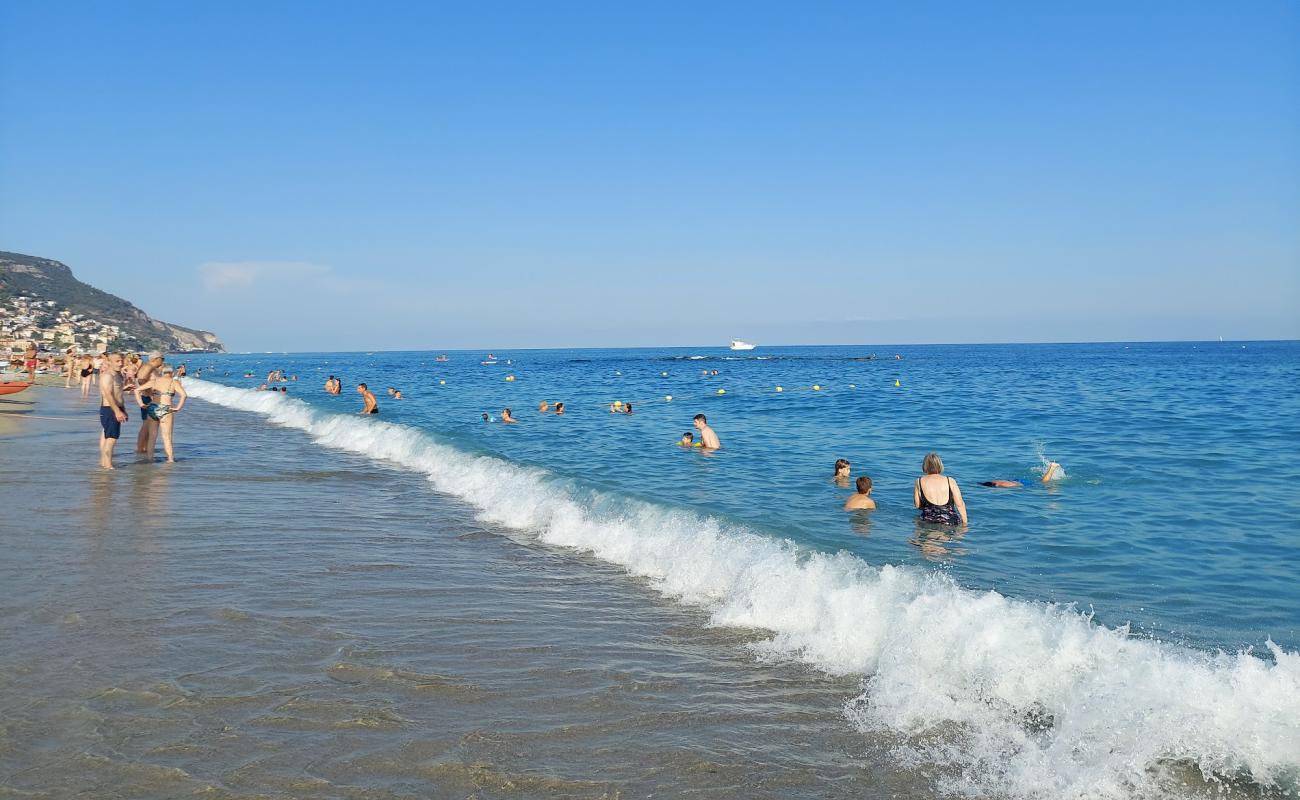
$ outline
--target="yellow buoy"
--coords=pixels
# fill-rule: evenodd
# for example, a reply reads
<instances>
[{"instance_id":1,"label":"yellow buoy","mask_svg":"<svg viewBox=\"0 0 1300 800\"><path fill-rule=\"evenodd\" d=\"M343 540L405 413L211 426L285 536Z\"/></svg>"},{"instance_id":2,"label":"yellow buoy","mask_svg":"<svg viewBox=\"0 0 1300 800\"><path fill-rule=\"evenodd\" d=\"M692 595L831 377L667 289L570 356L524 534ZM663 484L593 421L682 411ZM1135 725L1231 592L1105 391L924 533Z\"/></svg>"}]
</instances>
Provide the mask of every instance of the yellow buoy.
<instances>
[{"instance_id":1,"label":"yellow buoy","mask_svg":"<svg viewBox=\"0 0 1300 800\"><path fill-rule=\"evenodd\" d=\"M778 392L784 392L783 387L779 385L775 387L775 391Z\"/></svg>"},{"instance_id":2,"label":"yellow buoy","mask_svg":"<svg viewBox=\"0 0 1300 800\"><path fill-rule=\"evenodd\" d=\"M821 389L820 385L818 384L814 384L811 388L815 391L820 391Z\"/></svg>"},{"instance_id":3,"label":"yellow buoy","mask_svg":"<svg viewBox=\"0 0 1300 800\"><path fill-rule=\"evenodd\" d=\"M509 382L513 382L515 380L515 376L513 375L508 375L505 377L505 381Z\"/></svg>"},{"instance_id":4,"label":"yellow buoy","mask_svg":"<svg viewBox=\"0 0 1300 800\"><path fill-rule=\"evenodd\" d=\"M722 395L726 393L724 389L720 388L716 391L718 395Z\"/></svg>"},{"instance_id":5,"label":"yellow buoy","mask_svg":"<svg viewBox=\"0 0 1300 800\"><path fill-rule=\"evenodd\" d=\"M894 385L896 387L900 387L901 389L901 384L899 380L897 379L896 378Z\"/></svg>"}]
</instances>

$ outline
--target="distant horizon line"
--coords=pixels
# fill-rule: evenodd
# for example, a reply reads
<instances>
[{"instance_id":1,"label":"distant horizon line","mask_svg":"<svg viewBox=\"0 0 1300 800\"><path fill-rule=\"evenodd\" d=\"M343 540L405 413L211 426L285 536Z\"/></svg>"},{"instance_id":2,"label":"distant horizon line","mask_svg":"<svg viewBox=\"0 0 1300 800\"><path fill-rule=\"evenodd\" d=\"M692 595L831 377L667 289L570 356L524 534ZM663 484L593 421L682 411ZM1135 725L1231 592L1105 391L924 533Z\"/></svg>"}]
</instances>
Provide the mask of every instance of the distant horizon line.
<instances>
[{"instance_id":1,"label":"distant horizon line","mask_svg":"<svg viewBox=\"0 0 1300 800\"><path fill-rule=\"evenodd\" d=\"M220 353L203 351L173 352L168 355L239 355L343 353L470 353L499 351L604 350L721 350L727 352L753 353L760 348L779 349L783 348L838 347L891 347L1018 346L1172 344L1235 344L1300 342L1300 338L1279 338L1275 339L1192 339L1049 341L940 342L920 343L844 343L759 345L753 350L732 351L727 345L655 345L609 346L492 347L429 349L386 349L382 348L347 350L252 350L240 351L230 350Z\"/></svg>"}]
</instances>

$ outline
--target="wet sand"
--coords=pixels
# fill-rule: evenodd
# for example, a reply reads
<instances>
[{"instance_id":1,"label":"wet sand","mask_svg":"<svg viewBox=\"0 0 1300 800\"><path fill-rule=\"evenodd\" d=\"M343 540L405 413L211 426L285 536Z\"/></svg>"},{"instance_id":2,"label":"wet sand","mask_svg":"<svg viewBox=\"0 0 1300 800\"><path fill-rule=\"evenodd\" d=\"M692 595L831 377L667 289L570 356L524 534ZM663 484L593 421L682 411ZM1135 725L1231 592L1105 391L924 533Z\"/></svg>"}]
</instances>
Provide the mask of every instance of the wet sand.
<instances>
[{"instance_id":1,"label":"wet sand","mask_svg":"<svg viewBox=\"0 0 1300 800\"><path fill-rule=\"evenodd\" d=\"M39 386L0 406L0 505L3 509L0 579L0 797L158 798L697 797L709 798L931 797L928 776L890 765L889 744L850 729L841 706L861 691L861 678L832 678L794 664L760 664L748 647L762 632L707 627L703 613L669 603L617 569L483 526L457 501L436 495L419 476L314 446L303 433L270 426L256 416L193 401L177 419L177 465L140 461L131 453L139 415L126 426L114 473L96 470L97 407L74 390Z\"/></svg>"}]
</instances>

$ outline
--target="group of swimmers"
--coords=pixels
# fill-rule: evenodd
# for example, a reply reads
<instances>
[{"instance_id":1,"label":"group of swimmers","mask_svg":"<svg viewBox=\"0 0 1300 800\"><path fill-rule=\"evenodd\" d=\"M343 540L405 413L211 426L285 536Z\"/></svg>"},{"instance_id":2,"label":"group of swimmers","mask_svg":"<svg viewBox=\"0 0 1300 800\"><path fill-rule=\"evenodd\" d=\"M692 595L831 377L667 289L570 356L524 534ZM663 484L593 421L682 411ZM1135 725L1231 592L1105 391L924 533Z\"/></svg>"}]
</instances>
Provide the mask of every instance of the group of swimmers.
<instances>
[{"instance_id":1,"label":"group of swimmers","mask_svg":"<svg viewBox=\"0 0 1300 800\"><path fill-rule=\"evenodd\" d=\"M913 500L921 521L944 525L958 526L968 524L968 514L957 482L950 477L943 475L944 465L938 453L930 452L923 459L922 468L923 474L914 481ZM856 490L844 503L843 508L847 511L871 510L877 507L871 495L873 487L872 478L864 475L858 477L854 485ZM851 463L842 457L835 462L833 480L844 487L850 483ZM1063 474L1060 464L1053 461L1047 464L1041 477L1031 480L1045 484L1057 479ZM1019 488L1027 485L1031 479L1021 480L996 479L982 482L981 485L994 488Z\"/></svg>"}]
</instances>

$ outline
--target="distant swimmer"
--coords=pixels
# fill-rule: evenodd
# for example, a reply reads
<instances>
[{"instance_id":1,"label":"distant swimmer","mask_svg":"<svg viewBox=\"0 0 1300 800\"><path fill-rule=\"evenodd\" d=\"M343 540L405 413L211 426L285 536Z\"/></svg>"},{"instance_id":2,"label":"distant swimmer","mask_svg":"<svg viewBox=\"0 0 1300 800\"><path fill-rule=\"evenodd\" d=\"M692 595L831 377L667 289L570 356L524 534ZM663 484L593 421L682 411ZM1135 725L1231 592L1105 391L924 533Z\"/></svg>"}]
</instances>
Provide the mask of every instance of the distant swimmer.
<instances>
[{"instance_id":1,"label":"distant swimmer","mask_svg":"<svg viewBox=\"0 0 1300 800\"><path fill-rule=\"evenodd\" d=\"M1062 470L1060 464L1056 462L1050 462L1040 479L1013 480L999 479L981 482L982 486L998 488L1022 488L1032 482L1045 484L1058 479Z\"/></svg>"},{"instance_id":2,"label":"distant swimmer","mask_svg":"<svg viewBox=\"0 0 1300 800\"><path fill-rule=\"evenodd\" d=\"M873 487L871 478L867 476L859 476L856 481L856 493L850 496L843 505L843 509L847 511L856 510L871 510L876 508L876 504L870 496Z\"/></svg>"},{"instance_id":3,"label":"distant swimmer","mask_svg":"<svg viewBox=\"0 0 1300 800\"><path fill-rule=\"evenodd\" d=\"M721 447L719 437L707 423L705 414L697 414L693 419L693 423L695 428L700 431L702 447L707 450L715 450Z\"/></svg>"},{"instance_id":4,"label":"distant swimmer","mask_svg":"<svg viewBox=\"0 0 1300 800\"><path fill-rule=\"evenodd\" d=\"M394 395L393 394L395 400L403 400L403 395L401 390L395 390Z\"/></svg>"},{"instance_id":5,"label":"distant swimmer","mask_svg":"<svg viewBox=\"0 0 1300 800\"><path fill-rule=\"evenodd\" d=\"M623 408L623 413L628 414L633 414L633 408L631 403L626 403Z\"/></svg>"},{"instance_id":6,"label":"distant swimmer","mask_svg":"<svg viewBox=\"0 0 1300 800\"><path fill-rule=\"evenodd\" d=\"M683 433L681 438L677 444L682 447L687 448L694 448L703 447L702 443L696 442L694 440L694 434L689 431Z\"/></svg>"},{"instance_id":7,"label":"distant swimmer","mask_svg":"<svg viewBox=\"0 0 1300 800\"><path fill-rule=\"evenodd\" d=\"M386 388L389 396L393 396L397 393L395 387L390 386Z\"/></svg>"},{"instance_id":8,"label":"distant swimmer","mask_svg":"<svg viewBox=\"0 0 1300 800\"><path fill-rule=\"evenodd\" d=\"M544 400L545 401L540 402L538 408L539 413L543 413L544 414L549 412L550 406L548 402Z\"/></svg>"},{"instance_id":9,"label":"distant swimmer","mask_svg":"<svg viewBox=\"0 0 1300 800\"><path fill-rule=\"evenodd\" d=\"M510 408L504 408L501 412L501 422L511 424L518 422L513 416Z\"/></svg>"},{"instance_id":10,"label":"distant swimmer","mask_svg":"<svg viewBox=\"0 0 1300 800\"><path fill-rule=\"evenodd\" d=\"M368 388L367 383L359 383L357 387L357 391L363 398L363 410L359 413L363 415L377 414L379 410L377 405L377 401L374 395Z\"/></svg>"},{"instance_id":11,"label":"distant swimmer","mask_svg":"<svg viewBox=\"0 0 1300 800\"><path fill-rule=\"evenodd\" d=\"M554 413L557 415L563 415L565 412L565 404L562 402L557 402L554 407Z\"/></svg>"},{"instance_id":12,"label":"distant swimmer","mask_svg":"<svg viewBox=\"0 0 1300 800\"><path fill-rule=\"evenodd\" d=\"M493 421L493 418L487 413L482 413L482 421L485 423L489 423Z\"/></svg>"},{"instance_id":13,"label":"distant swimmer","mask_svg":"<svg viewBox=\"0 0 1300 800\"><path fill-rule=\"evenodd\" d=\"M950 525L959 525L968 523L967 512L958 485L954 480L943 475L943 462L937 453L931 452L926 455L923 461L923 476L917 479L914 485L914 507L919 509L921 521ZM935 502L941 498L944 502Z\"/></svg>"},{"instance_id":14,"label":"distant swimmer","mask_svg":"<svg viewBox=\"0 0 1300 800\"><path fill-rule=\"evenodd\" d=\"M832 480L838 485L845 487L849 486L851 470L851 465L848 460L841 458L834 463L834 471Z\"/></svg>"}]
</instances>

